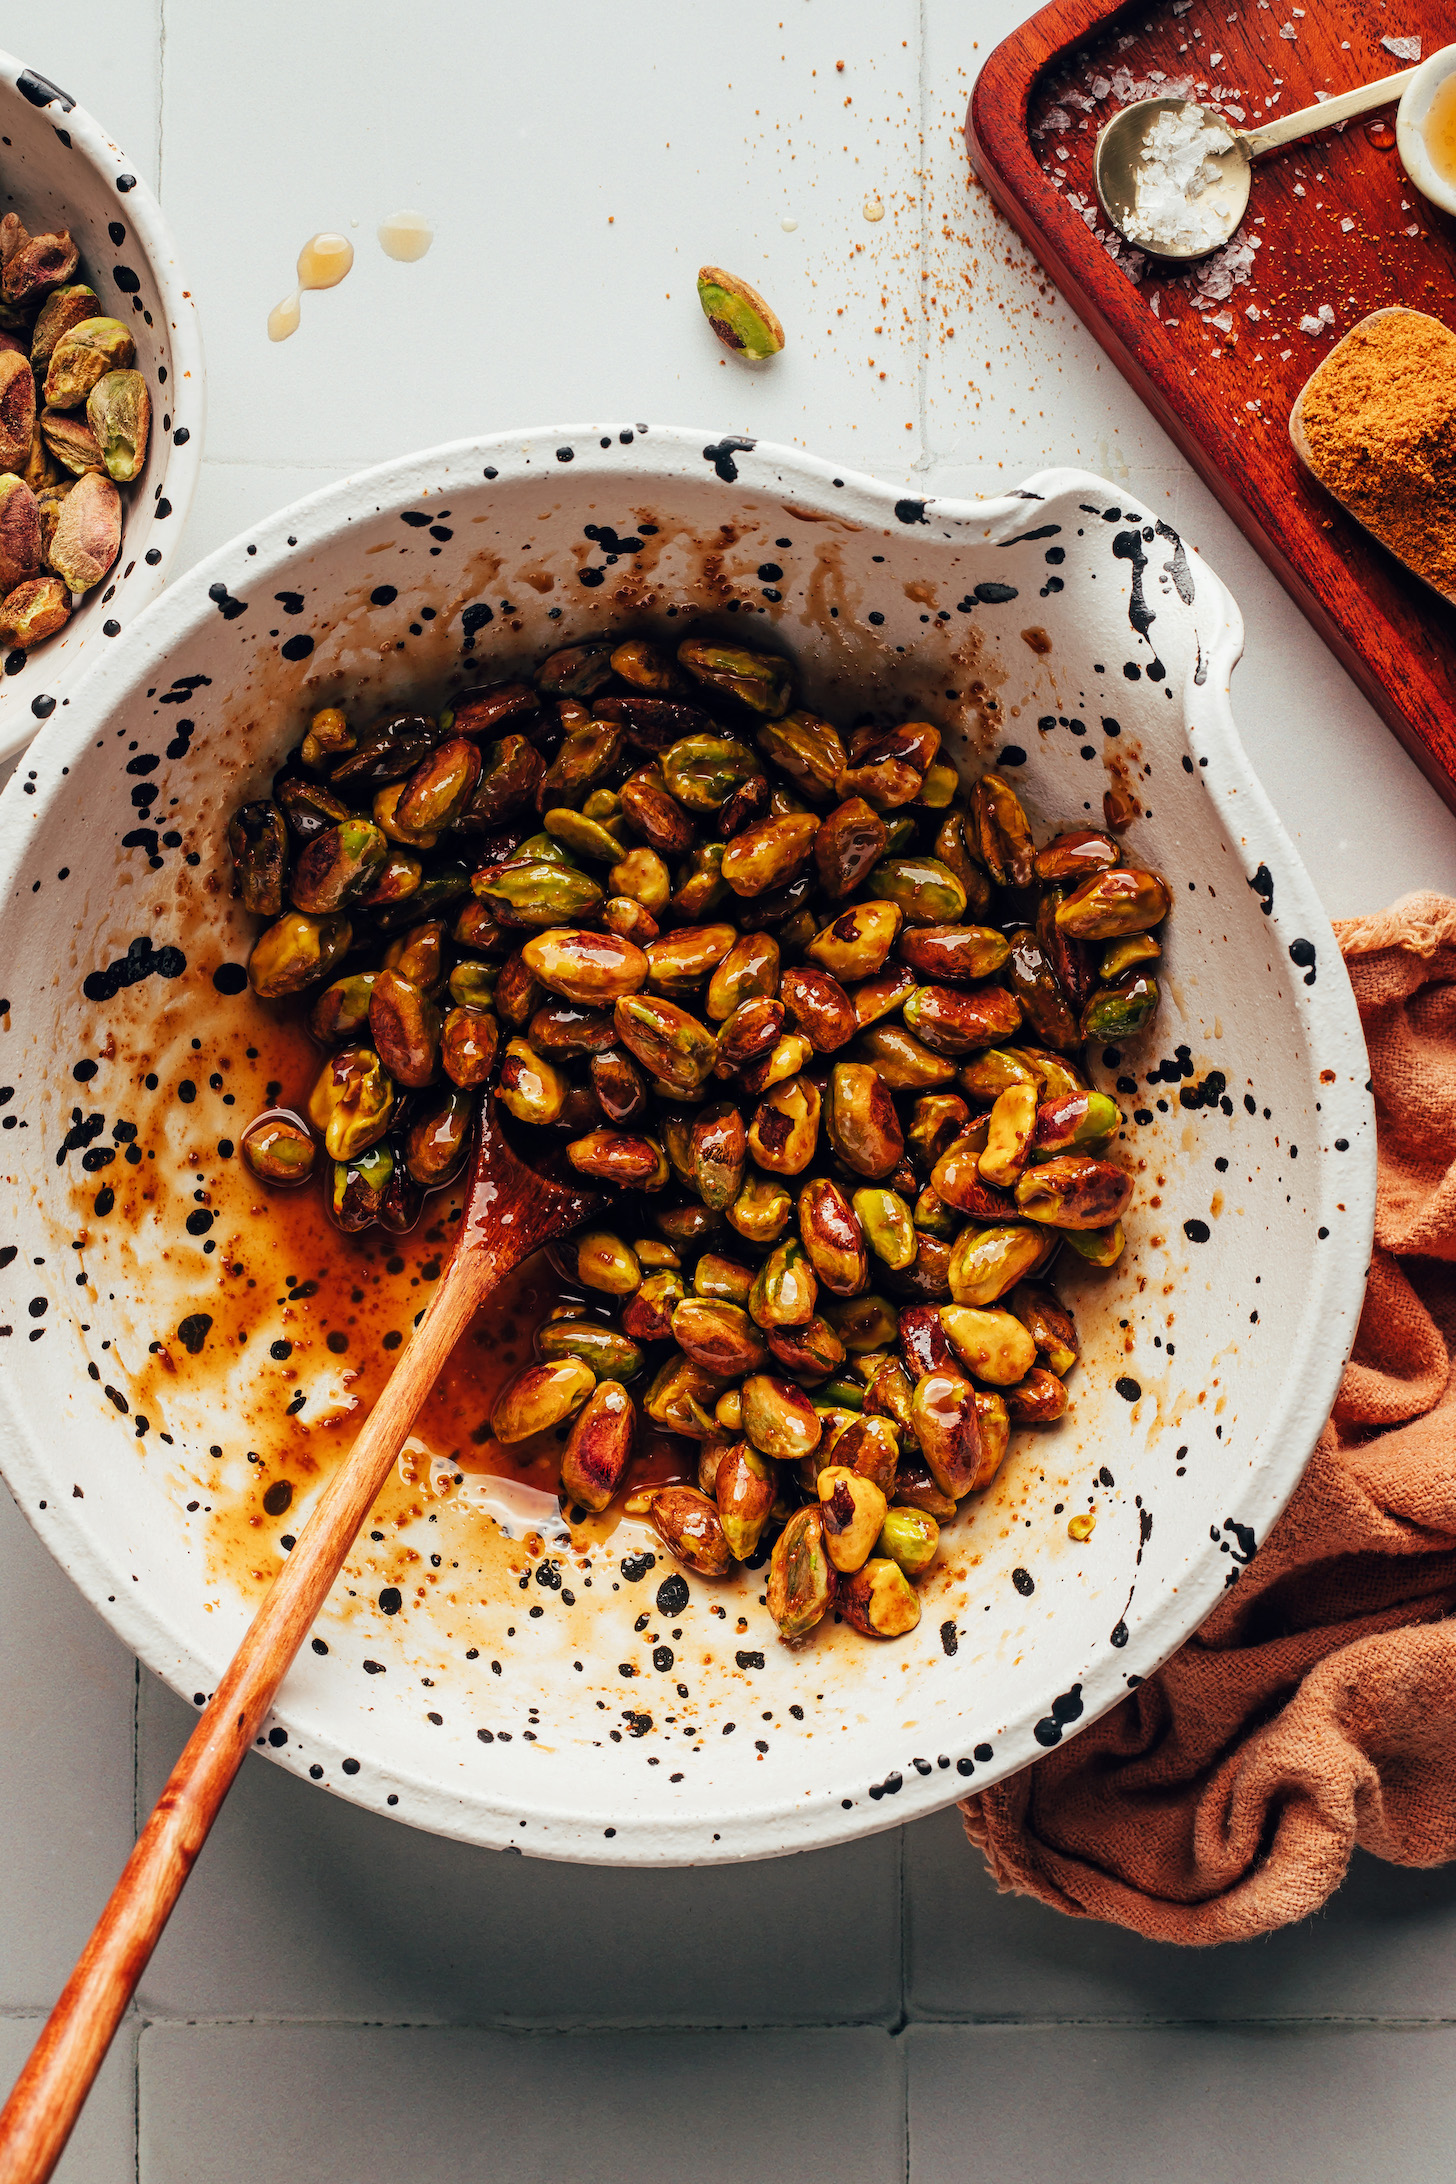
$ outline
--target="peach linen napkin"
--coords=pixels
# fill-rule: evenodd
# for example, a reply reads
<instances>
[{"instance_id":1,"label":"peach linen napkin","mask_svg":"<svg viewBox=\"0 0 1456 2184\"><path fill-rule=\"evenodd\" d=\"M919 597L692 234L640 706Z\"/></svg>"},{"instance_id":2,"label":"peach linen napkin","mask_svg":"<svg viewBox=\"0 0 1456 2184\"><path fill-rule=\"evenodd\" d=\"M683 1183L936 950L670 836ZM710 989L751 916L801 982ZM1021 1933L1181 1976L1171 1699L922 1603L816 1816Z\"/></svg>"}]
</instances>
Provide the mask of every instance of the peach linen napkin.
<instances>
[{"instance_id":1,"label":"peach linen napkin","mask_svg":"<svg viewBox=\"0 0 1456 2184\"><path fill-rule=\"evenodd\" d=\"M1205 1945L1253 1936L1313 1913L1341 1883L1355 1845L1400 1865L1434 1865L1456 1853L1456 1344L1456 900L1421 892L1373 916L1336 924L1368 1044L1377 1111L1378 1185L1373 1258L1355 1347L1332 1412L1294 1497L1242 1580L1175 1657L1099 1721L1029 1768L961 1804L966 1829L1002 1889L1031 1894L1069 1914L1117 1922L1158 1940Z\"/></svg>"}]
</instances>

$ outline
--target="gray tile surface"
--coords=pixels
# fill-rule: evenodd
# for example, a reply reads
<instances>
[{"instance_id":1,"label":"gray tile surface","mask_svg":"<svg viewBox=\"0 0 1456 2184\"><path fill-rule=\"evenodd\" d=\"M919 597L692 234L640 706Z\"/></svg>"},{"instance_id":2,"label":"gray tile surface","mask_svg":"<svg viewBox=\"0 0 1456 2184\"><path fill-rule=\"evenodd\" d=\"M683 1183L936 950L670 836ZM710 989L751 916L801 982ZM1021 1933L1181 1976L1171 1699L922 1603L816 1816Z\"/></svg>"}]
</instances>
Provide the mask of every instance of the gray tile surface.
<instances>
[{"instance_id":1,"label":"gray tile surface","mask_svg":"<svg viewBox=\"0 0 1456 2184\"><path fill-rule=\"evenodd\" d=\"M656 1872L611 1871L532 1860L426 1836L317 1791L259 1757L249 1757L141 1989L144 2008L162 2015L328 2017L509 2024L714 2024L894 2022L900 2009L899 1837L894 1831L837 1849L758 1864ZM149 1808L190 1728L190 1710L146 1676L141 1711L140 1797Z\"/></svg>"},{"instance_id":2,"label":"gray tile surface","mask_svg":"<svg viewBox=\"0 0 1456 2184\"><path fill-rule=\"evenodd\" d=\"M1456 2028L1326 2028L1274 2031L1248 2029L960 2028L915 2026L903 2037L908 2085L910 2184L1003 2184L1056 2176L1081 2184L1169 2184L1172 2179L1250 2184L1436 2184L1451 2173L1456 2111Z\"/></svg>"},{"instance_id":3,"label":"gray tile surface","mask_svg":"<svg viewBox=\"0 0 1456 2184\"><path fill-rule=\"evenodd\" d=\"M139 2184L454 2184L508 2178L515 2184L735 2184L792 2178L799 2184L837 2184L848 2176L888 2184L904 2174L903 2092L899 2043L883 2032L663 2034L538 2038L474 2031L172 2026L145 2031L141 2047Z\"/></svg>"},{"instance_id":4,"label":"gray tile surface","mask_svg":"<svg viewBox=\"0 0 1456 2184\"><path fill-rule=\"evenodd\" d=\"M58 1993L130 1847L133 1822L133 1722L136 1674L133 1660L58 1568L0 1484L0 1894L0 2010L47 2009Z\"/></svg>"},{"instance_id":5,"label":"gray tile surface","mask_svg":"<svg viewBox=\"0 0 1456 2184\"><path fill-rule=\"evenodd\" d=\"M1405 1871L1358 1853L1345 1884L1319 1916L1256 1941L1190 1951L1154 1943L1126 1930L1066 1917L1027 1897L998 1894L979 1854L968 1847L956 1814L932 1816L905 1832L906 2011L916 2018L1197 2020L1357 2018L1456 2018L1456 1868Z\"/></svg>"}]
</instances>

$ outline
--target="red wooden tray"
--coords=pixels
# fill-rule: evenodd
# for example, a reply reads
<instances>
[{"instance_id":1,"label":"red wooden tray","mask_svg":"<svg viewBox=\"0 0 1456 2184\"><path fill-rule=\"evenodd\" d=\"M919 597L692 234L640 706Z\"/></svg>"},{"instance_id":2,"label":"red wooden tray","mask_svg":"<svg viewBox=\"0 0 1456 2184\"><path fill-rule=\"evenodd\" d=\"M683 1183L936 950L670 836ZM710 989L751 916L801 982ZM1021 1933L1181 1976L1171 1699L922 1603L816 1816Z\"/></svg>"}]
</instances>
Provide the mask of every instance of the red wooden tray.
<instances>
[{"instance_id":1,"label":"red wooden tray","mask_svg":"<svg viewBox=\"0 0 1456 2184\"><path fill-rule=\"evenodd\" d=\"M1092 151L1102 123L1138 97L1182 91L1247 126L1400 69L1417 57L1381 43L1419 37L1425 56L1456 39L1456 3L1310 0L1304 13L1282 0L1172 0L1153 7L1096 0L1053 0L991 53L973 89L965 131L974 168L1090 329L1328 643L1444 799L1456 810L1456 611L1431 595L1310 480L1295 461L1286 426L1295 395L1336 338L1373 308L1404 302L1456 325L1456 247L1451 226L1414 190L1393 147L1390 108L1284 149L1256 168L1248 217L1229 250L1177 275L1122 243L1103 218L1092 183Z\"/></svg>"}]
</instances>

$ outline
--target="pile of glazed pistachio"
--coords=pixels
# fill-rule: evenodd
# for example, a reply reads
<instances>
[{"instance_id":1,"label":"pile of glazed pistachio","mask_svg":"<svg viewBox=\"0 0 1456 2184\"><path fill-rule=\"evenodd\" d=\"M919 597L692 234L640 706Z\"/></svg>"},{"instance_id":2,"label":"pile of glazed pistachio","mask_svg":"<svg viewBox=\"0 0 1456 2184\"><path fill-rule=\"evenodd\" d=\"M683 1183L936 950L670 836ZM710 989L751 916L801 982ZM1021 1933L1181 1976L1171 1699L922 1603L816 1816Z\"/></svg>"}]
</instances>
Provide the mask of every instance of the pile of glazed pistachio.
<instances>
[{"instance_id":1,"label":"pile of glazed pistachio","mask_svg":"<svg viewBox=\"0 0 1456 2184\"><path fill-rule=\"evenodd\" d=\"M123 512L117 485L135 480L144 465L150 428L150 395L144 378L135 368L135 345L126 324L103 313L95 291L78 278L78 250L68 230L31 236L13 212L0 219L0 647L28 650L65 626L75 598L103 581L120 554Z\"/></svg>"},{"instance_id":2,"label":"pile of glazed pistachio","mask_svg":"<svg viewBox=\"0 0 1456 2184\"><path fill-rule=\"evenodd\" d=\"M919 1620L913 1579L934 1559L940 1522L995 1475L1012 1425L1061 1417L1078 1333L1044 1277L1062 1244L1095 1267L1116 1261L1132 1181L1106 1154L1123 1118L1078 1066L1083 1044L1129 1040L1153 1021L1166 882L1125 863L1114 835L1082 828L1037 847L1014 788L989 772L967 794L928 722L837 729L799 706L786 660L695 637L668 653L634 637L553 653L525 680L471 690L439 718L401 714L357 732L338 707L321 711L263 800L242 807L229 834L243 904L273 921L254 944L248 977L263 1001L318 991L307 1021L328 1056L303 1117L270 1110L244 1132L243 1155L264 1180L294 1184L324 1165L329 1210L343 1229L412 1227L424 1195L459 1172L481 1090L557 1142L580 1175L620 1192L620 1218L563 1246L558 1268L603 1306L564 1305L537 1330L537 1362L512 1377L493 1406L498 1441L563 1436L562 1494L588 1511L607 1507L646 1433L698 1443L697 1480L628 1497L683 1565L717 1576L773 1544L767 1599L786 1639L801 1639L833 1607L858 1629L889 1637Z\"/></svg>"}]
</instances>

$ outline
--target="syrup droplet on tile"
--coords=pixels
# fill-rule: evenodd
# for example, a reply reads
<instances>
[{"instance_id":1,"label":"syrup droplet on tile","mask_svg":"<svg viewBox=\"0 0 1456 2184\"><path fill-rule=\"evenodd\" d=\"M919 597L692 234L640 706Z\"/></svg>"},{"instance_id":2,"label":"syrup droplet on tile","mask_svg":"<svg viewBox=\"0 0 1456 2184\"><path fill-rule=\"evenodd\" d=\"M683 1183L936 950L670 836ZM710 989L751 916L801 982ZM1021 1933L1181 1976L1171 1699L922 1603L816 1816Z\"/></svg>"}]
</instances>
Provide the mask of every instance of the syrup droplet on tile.
<instances>
[{"instance_id":1,"label":"syrup droplet on tile","mask_svg":"<svg viewBox=\"0 0 1456 2184\"><path fill-rule=\"evenodd\" d=\"M350 271L354 258L353 246L344 235L327 231L315 235L306 242L299 254L297 272L300 288L307 290L320 290L336 286Z\"/></svg>"},{"instance_id":2,"label":"syrup droplet on tile","mask_svg":"<svg viewBox=\"0 0 1456 2184\"><path fill-rule=\"evenodd\" d=\"M871 194L865 198L863 206L864 217L871 222L878 222L884 218L884 209L883 202L877 194Z\"/></svg>"},{"instance_id":3,"label":"syrup droplet on tile","mask_svg":"<svg viewBox=\"0 0 1456 2184\"><path fill-rule=\"evenodd\" d=\"M792 217L786 216L781 220L781 227L784 232L792 232L797 229L798 223L796 219Z\"/></svg>"},{"instance_id":4,"label":"syrup droplet on tile","mask_svg":"<svg viewBox=\"0 0 1456 2184\"><path fill-rule=\"evenodd\" d=\"M434 239L433 230L424 215L418 212L405 210L389 216L378 228L378 240L386 255L401 262L415 262L427 253Z\"/></svg>"},{"instance_id":5,"label":"syrup droplet on tile","mask_svg":"<svg viewBox=\"0 0 1456 2184\"><path fill-rule=\"evenodd\" d=\"M1396 141L1395 132L1387 120L1381 118L1369 123L1366 132L1370 142L1376 149L1383 152L1392 149Z\"/></svg>"},{"instance_id":6,"label":"syrup droplet on tile","mask_svg":"<svg viewBox=\"0 0 1456 2184\"><path fill-rule=\"evenodd\" d=\"M279 342L290 337L298 328L301 318L301 291L296 289L269 312L267 323L267 332L270 341Z\"/></svg>"}]
</instances>

